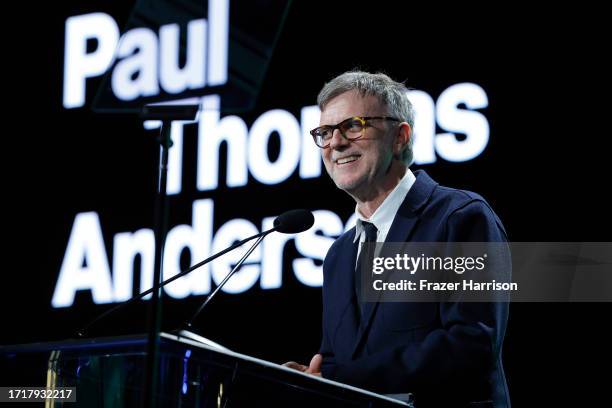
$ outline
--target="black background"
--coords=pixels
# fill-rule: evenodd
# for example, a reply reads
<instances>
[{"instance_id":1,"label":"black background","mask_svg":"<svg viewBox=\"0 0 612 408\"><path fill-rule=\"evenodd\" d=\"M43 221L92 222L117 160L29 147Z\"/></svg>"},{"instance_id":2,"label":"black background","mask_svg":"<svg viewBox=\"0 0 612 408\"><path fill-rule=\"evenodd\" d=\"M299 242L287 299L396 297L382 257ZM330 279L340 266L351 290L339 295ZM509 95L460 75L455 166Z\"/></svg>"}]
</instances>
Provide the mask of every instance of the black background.
<instances>
[{"instance_id":1,"label":"black background","mask_svg":"<svg viewBox=\"0 0 612 408\"><path fill-rule=\"evenodd\" d=\"M437 162L423 167L439 183L478 192L488 200L503 221L512 241L609 241L608 222L609 159L606 154L607 80L603 78L604 30L601 11L582 6L537 8L532 2L448 7L438 2L425 7L412 2L323 2L295 1L291 7L254 109L241 115L248 124L268 109L283 108L299 117L299 108L313 104L321 85L335 75L353 67L383 72L435 97L457 82L475 82L486 90L490 106L483 110L491 126L489 145L477 159L462 163ZM50 302L75 214L95 210L100 216L110 258L113 234L152 226L156 151L155 135L134 118L102 116L87 108L66 110L62 107L63 45L65 18L95 11L108 12L124 27L131 9L129 2L70 2L43 9L36 5L6 13L4 95L4 198L6 219L1 344L60 339L72 336L73 330L110 306L94 306L88 293L79 294L70 309L51 309ZM512 304L503 354L513 404L518 407L602 401L604 378L608 377L610 304ZM241 295L221 294L198 320L198 332L237 351L278 362L291 359L306 362L318 348L320 333L320 289L305 287L294 279L289 262L296 250L288 244L282 289L262 291L256 287ZM258 225L261 219L295 207L332 209L347 219L355 205L323 175L320 179L302 180L296 175L280 185L266 186L251 180L246 188L221 188L211 192L197 192L194 171L184 170L183 193L172 199L171 225L190 222L192 201L202 198L215 198L215 229L231 218L244 217ZM146 309L142 303L106 320L93 330L92 336L143 332ZM171 327L204 299L191 297L181 301L167 301L164 326ZM98 80L88 81L88 107ZM185 135L185 152L195 148L194 138Z\"/></svg>"}]
</instances>

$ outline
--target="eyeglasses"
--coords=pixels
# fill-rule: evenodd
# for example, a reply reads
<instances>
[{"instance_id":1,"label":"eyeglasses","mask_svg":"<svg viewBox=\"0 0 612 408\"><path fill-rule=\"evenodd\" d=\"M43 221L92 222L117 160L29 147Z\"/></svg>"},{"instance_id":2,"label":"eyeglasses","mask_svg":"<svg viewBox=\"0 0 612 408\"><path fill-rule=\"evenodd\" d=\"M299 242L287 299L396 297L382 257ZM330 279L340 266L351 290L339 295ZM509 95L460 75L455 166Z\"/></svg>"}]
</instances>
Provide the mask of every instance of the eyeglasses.
<instances>
[{"instance_id":1,"label":"eyeglasses","mask_svg":"<svg viewBox=\"0 0 612 408\"><path fill-rule=\"evenodd\" d=\"M347 119L335 125L327 125L318 127L310 131L316 145L321 148L327 148L329 145L335 129L339 130L342 136L348 140L355 140L361 138L363 135L363 131L370 120L387 120L400 122L398 118L382 116L372 117L362 117L356 116Z\"/></svg>"}]
</instances>

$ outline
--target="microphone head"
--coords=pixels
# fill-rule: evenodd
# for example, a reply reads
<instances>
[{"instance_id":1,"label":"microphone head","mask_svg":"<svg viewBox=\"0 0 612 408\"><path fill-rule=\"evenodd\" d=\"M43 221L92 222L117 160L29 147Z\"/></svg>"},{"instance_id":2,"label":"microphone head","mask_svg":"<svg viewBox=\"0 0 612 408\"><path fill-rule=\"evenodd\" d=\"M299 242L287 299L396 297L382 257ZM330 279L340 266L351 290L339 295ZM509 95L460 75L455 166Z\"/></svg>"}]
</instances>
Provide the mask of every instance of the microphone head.
<instances>
[{"instance_id":1,"label":"microphone head","mask_svg":"<svg viewBox=\"0 0 612 408\"><path fill-rule=\"evenodd\" d=\"M298 233L308 230L314 223L314 217L311 211L303 209L294 209L286 212L277 217L274 221L273 225L278 232L291 234Z\"/></svg>"}]
</instances>

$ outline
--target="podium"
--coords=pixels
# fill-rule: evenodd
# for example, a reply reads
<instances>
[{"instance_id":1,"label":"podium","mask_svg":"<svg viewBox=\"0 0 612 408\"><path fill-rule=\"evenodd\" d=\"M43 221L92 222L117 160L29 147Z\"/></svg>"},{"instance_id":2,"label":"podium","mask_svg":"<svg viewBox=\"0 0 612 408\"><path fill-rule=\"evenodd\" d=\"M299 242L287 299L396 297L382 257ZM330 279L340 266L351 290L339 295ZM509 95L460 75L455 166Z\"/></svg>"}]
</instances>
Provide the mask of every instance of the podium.
<instances>
[{"instance_id":1,"label":"podium","mask_svg":"<svg viewBox=\"0 0 612 408\"><path fill-rule=\"evenodd\" d=\"M297 407L392 407L411 406L411 403L296 371L280 365L228 350L211 342L199 341L196 336L177 335L161 332L160 337L160 357L156 396L158 407L263 407L274 406ZM141 407L147 340L146 334L127 336L71 340L0 347L0 370L3 374L2 386L62 387L75 387L76 402L47 402L45 406L88 407Z\"/></svg>"}]
</instances>

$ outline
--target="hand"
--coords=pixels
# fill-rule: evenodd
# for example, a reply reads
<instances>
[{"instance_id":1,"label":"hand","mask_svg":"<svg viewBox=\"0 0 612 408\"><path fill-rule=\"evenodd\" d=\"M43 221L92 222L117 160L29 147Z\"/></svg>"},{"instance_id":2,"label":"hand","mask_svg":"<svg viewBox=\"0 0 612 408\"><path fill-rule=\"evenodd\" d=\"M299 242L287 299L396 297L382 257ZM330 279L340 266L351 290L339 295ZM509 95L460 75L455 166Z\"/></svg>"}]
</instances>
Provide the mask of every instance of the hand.
<instances>
[{"instance_id":1,"label":"hand","mask_svg":"<svg viewBox=\"0 0 612 408\"><path fill-rule=\"evenodd\" d=\"M291 361L283 364L283 366L302 372L313 375L317 376L321 376L321 372L322 356L321 354L315 354L312 358L310 362L309 366L307 366Z\"/></svg>"}]
</instances>

